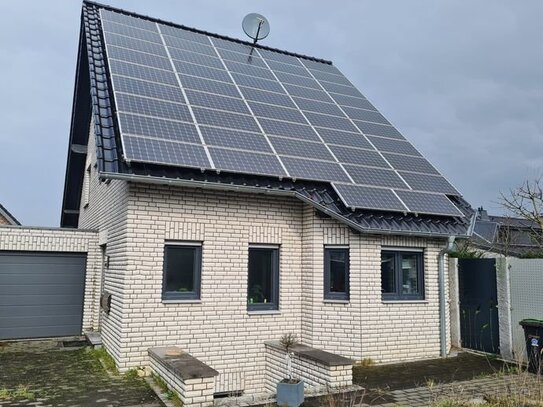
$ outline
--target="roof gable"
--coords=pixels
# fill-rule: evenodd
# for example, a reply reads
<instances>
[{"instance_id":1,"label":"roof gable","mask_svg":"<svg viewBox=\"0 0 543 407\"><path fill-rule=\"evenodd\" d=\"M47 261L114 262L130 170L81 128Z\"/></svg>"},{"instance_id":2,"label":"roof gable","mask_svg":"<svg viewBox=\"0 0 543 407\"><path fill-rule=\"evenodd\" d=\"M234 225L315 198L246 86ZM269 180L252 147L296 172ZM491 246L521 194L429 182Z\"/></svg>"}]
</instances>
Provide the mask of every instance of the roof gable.
<instances>
[{"instance_id":1,"label":"roof gable","mask_svg":"<svg viewBox=\"0 0 543 407\"><path fill-rule=\"evenodd\" d=\"M3 206L0 203L0 216L4 218L10 225L21 225L19 221Z\"/></svg>"}]
</instances>

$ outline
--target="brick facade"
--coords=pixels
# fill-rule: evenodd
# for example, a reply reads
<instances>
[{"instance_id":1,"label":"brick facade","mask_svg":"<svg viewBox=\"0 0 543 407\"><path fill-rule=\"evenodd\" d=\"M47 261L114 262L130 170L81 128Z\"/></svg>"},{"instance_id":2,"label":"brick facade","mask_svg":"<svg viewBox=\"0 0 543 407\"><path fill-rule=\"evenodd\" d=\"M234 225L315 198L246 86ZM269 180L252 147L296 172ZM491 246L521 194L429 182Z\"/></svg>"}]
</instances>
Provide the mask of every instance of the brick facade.
<instances>
[{"instance_id":1,"label":"brick facade","mask_svg":"<svg viewBox=\"0 0 543 407\"><path fill-rule=\"evenodd\" d=\"M106 243L110 264L105 274L104 289L113 294L111 314L101 316L103 341L121 370L149 364L147 349L152 347L177 346L220 372L217 381L228 387L228 377L235 377L247 393L263 392L265 379L265 341L276 340L286 332L296 332L304 344L357 360L370 358L379 363L439 357L440 345L438 283L438 253L446 242L430 239L357 234L337 221L319 216L312 207L293 198L117 181L101 182L93 166L89 187L89 205L81 208L80 227L100 228L101 242ZM423 248L425 265L425 299L421 301L383 302L381 298L380 253L383 247ZM164 246L168 240L202 241L201 301L165 302L161 301ZM247 312L247 278L248 248L251 243L280 244L280 307L278 312ZM348 245L350 250L350 302L336 302L323 300L323 249L326 244ZM93 137L89 138L89 164L95 164Z\"/></svg>"}]
</instances>

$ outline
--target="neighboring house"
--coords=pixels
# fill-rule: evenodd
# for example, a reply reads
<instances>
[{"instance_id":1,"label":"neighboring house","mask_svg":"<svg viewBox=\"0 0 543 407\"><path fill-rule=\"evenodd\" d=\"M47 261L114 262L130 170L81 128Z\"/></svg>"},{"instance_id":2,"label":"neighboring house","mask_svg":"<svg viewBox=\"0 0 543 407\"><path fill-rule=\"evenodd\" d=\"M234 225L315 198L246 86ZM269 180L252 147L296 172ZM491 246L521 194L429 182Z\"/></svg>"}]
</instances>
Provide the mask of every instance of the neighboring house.
<instances>
[{"instance_id":1,"label":"neighboring house","mask_svg":"<svg viewBox=\"0 0 543 407\"><path fill-rule=\"evenodd\" d=\"M175 345L219 372L212 391L257 393L270 384L269 371L274 351L264 344L290 332L297 334L303 344L356 360L371 358L377 363L439 357L449 350L446 267L440 269L449 237L467 238L472 210L462 197L330 62L229 38L87 2L83 9L77 73L61 226L97 230L105 264L100 278L103 305L98 328L105 346L121 370L150 364L148 348Z\"/></svg>"},{"instance_id":2,"label":"neighboring house","mask_svg":"<svg viewBox=\"0 0 543 407\"><path fill-rule=\"evenodd\" d=\"M477 211L477 216L473 234L469 242L475 247L486 252L508 256L521 257L541 257L543 254L543 231L538 223L525 219L512 217L488 215L487 211L480 207Z\"/></svg>"},{"instance_id":3,"label":"neighboring house","mask_svg":"<svg viewBox=\"0 0 543 407\"><path fill-rule=\"evenodd\" d=\"M20 225L19 221L3 206L0 203L0 225Z\"/></svg>"}]
</instances>

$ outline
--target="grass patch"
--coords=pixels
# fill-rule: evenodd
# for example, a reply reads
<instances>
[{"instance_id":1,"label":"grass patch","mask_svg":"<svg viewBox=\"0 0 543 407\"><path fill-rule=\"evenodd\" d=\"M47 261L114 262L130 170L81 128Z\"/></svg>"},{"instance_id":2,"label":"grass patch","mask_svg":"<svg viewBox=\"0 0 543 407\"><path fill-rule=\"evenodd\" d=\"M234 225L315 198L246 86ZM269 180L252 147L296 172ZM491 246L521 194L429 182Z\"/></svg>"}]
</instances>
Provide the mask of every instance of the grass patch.
<instances>
[{"instance_id":1,"label":"grass patch","mask_svg":"<svg viewBox=\"0 0 543 407\"><path fill-rule=\"evenodd\" d=\"M179 396L175 391L171 390L165 381L159 376L153 373L152 378L154 382L166 396L167 399L172 402L175 407L182 407L183 404Z\"/></svg>"},{"instance_id":2,"label":"grass patch","mask_svg":"<svg viewBox=\"0 0 543 407\"><path fill-rule=\"evenodd\" d=\"M36 398L36 394L30 391L28 387L29 386L19 385L14 390L10 390L5 388L0 388L0 401L8 401L25 400L34 401Z\"/></svg>"},{"instance_id":3,"label":"grass patch","mask_svg":"<svg viewBox=\"0 0 543 407\"><path fill-rule=\"evenodd\" d=\"M104 347L99 348L91 349L89 351L91 355L102 363L106 370L114 374L118 374L119 373L114 360Z\"/></svg>"}]
</instances>

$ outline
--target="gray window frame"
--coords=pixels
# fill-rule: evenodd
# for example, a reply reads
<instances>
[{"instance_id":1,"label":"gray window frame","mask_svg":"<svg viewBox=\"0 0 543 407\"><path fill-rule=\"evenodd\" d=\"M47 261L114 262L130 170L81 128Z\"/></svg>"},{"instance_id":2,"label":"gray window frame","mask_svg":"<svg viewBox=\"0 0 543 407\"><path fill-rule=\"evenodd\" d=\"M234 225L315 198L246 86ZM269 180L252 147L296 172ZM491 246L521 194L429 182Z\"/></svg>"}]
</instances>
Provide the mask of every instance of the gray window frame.
<instances>
[{"instance_id":1,"label":"gray window frame","mask_svg":"<svg viewBox=\"0 0 543 407\"><path fill-rule=\"evenodd\" d=\"M419 250L397 249L391 248L387 248L381 250L381 260L384 253L391 254L394 256L394 268L395 292L389 293L382 292L382 301L419 301L425 299L425 287L424 280L425 276L424 259L424 252ZM418 294L402 294L401 290L402 272L401 263L403 255L417 255L417 272ZM382 280L382 271L381 269L381 282Z\"/></svg>"},{"instance_id":2,"label":"gray window frame","mask_svg":"<svg viewBox=\"0 0 543 407\"><path fill-rule=\"evenodd\" d=\"M182 301L199 300L201 296L201 280L202 258L202 242L166 242L164 246L163 274L162 291L162 301ZM168 259L168 251L175 248L194 249L194 267L193 271L194 283L194 288L192 291L182 292L178 292L166 291L166 283Z\"/></svg>"},{"instance_id":3,"label":"gray window frame","mask_svg":"<svg viewBox=\"0 0 543 407\"><path fill-rule=\"evenodd\" d=\"M279 289L280 281L279 283L280 263L280 247L277 245L262 245L252 244L248 246L247 269L247 311L272 311L279 310ZM250 255L252 250L263 251L272 251L272 295L273 300L267 303L249 303L249 292L250 288L249 284L250 262Z\"/></svg>"},{"instance_id":4,"label":"gray window frame","mask_svg":"<svg viewBox=\"0 0 543 407\"><path fill-rule=\"evenodd\" d=\"M350 254L348 246L324 246L324 299L328 300L349 301L350 297ZM336 292L332 292L331 289L330 279L331 273L330 267L331 263L331 256L329 255L334 251L346 252L346 257L345 280L346 290L344 293Z\"/></svg>"}]
</instances>

